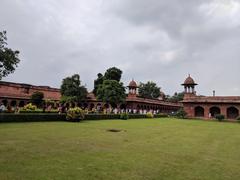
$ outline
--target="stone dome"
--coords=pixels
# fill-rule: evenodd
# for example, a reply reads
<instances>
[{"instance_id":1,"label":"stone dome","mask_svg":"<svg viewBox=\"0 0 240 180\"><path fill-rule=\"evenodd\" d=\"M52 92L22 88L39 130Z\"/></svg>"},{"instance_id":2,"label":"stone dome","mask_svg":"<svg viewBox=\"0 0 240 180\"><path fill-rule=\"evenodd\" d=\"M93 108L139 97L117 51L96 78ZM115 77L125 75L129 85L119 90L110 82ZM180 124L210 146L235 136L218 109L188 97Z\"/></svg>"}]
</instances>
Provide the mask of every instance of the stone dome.
<instances>
[{"instance_id":1,"label":"stone dome","mask_svg":"<svg viewBox=\"0 0 240 180\"><path fill-rule=\"evenodd\" d=\"M184 82L183 85L197 85L191 76L189 75Z\"/></svg>"},{"instance_id":2,"label":"stone dome","mask_svg":"<svg viewBox=\"0 0 240 180\"><path fill-rule=\"evenodd\" d=\"M137 84L133 79L129 84L128 88L129 87L132 87L137 88Z\"/></svg>"}]
</instances>

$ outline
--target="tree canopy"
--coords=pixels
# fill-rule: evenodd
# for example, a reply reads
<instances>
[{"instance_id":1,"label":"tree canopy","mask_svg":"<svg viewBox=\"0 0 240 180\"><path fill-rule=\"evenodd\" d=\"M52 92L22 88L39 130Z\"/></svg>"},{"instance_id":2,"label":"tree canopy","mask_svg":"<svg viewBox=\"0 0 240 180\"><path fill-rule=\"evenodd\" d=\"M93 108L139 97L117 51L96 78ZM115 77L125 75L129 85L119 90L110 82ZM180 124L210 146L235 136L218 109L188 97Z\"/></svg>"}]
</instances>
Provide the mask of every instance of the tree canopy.
<instances>
[{"instance_id":1,"label":"tree canopy","mask_svg":"<svg viewBox=\"0 0 240 180\"><path fill-rule=\"evenodd\" d=\"M123 83L119 82L115 80L104 80L103 84L100 85L97 91L97 99L98 99L104 102L111 104L111 106L113 106L117 104L125 101L126 96L125 91L125 87L124 89Z\"/></svg>"},{"instance_id":2,"label":"tree canopy","mask_svg":"<svg viewBox=\"0 0 240 180\"><path fill-rule=\"evenodd\" d=\"M45 95L41 92L35 91L37 92L35 92L31 95L31 99L30 100L33 104L39 107L41 105L42 105L43 100L44 96Z\"/></svg>"},{"instance_id":3,"label":"tree canopy","mask_svg":"<svg viewBox=\"0 0 240 180\"><path fill-rule=\"evenodd\" d=\"M98 77L94 82L94 88L93 93L96 95L97 99L107 103L110 103L112 106L125 101L126 96L125 91L125 89L122 82L120 82L122 74L122 71L119 69L115 67L114 67L107 69L103 76L100 72L98 75Z\"/></svg>"},{"instance_id":4,"label":"tree canopy","mask_svg":"<svg viewBox=\"0 0 240 180\"><path fill-rule=\"evenodd\" d=\"M115 67L113 67L108 69L107 69L104 75L104 78L107 80L115 80L119 82L121 80L122 72L121 70Z\"/></svg>"},{"instance_id":5,"label":"tree canopy","mask_svg":"<svg viewBox=\"0 0 240 180\"><path fill-rule=\"evenodd\" d=\"M87 89L83 86L81 86L80 76L77 74L74 75L70 77L66 77L68 78L63 79L62 84L60 89L61 91L62 97L62 101L73 102L79 102L86 99L87 93Z\"/></svg>"},{"instance_id":6,"label":"tree canopy","mask_svg":"<svg viewBox=\"0 0 240 180\"><path fill-rule=\"evenodd\" d=\"M144 98L148 98L152 99L154 98L158 98L161 94L160 90L161 88L157 86L157 84L151 81L148 81L146 84L142 83L140 83L139 88L139 95Z\"/></svg>"},{"instance_id":7,"label":"tree canopy","mask_svg":"<svg viewBox=\"0 0 240 180\"><path fill-rule=\"evenodd\" d=\"M4 32L0 32L0 80L4 77L5 77L9 74L14 72L17 66L20 61L19 57L18 59L19 51L15 51L7 47L7 38L6 31L2 31Z\"/></svg>"},{"instance_id":8,"label":"tree canopy","mask_svg":"<svg viewBox=\"0 0 240 180\"><path fill-rule=\"evenodd\" d=\"M100 85L104 83L103 82L105 78L101 73L97 73L99 74L96 76L98 76L96 80L94 80L94 88L93 92L96 96L97 94L97 90Z\"/></svg>"},{"instance_id":9,"label":"tree canopy","mask_svg":"<svg viewBox=\"0 0 240 180\"><path fill-rule=\"evenodd\" d=\"M170 102L178 102L183 100L184 96L184 92L178 93L177 92L172 96L168 96L166 100Z\"/></svg>"}]
</instances>

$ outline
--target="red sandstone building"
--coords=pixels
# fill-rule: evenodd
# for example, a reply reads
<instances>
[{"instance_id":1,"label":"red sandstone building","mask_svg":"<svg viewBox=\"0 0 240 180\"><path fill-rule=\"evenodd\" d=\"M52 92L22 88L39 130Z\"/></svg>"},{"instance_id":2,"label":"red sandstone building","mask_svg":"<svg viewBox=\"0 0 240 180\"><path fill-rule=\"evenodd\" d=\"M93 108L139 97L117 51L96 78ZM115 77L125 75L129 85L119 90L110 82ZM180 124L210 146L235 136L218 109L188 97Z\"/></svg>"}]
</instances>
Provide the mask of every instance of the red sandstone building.
<instances>
[{"instance_id":1,"label":"red sandstone building","mask_svg":"<svg viewBox=\"0 0 240 180\"><path fill-rule=\"evenodd\" d=\"M30 102L30 98L33 93L37 91L42 92L43 92L44 96L44 99L48 99L57 102L59 101L61 97L59 89L53 88L46 86L36 86L28 84L17 83L7 82L0 81L0 102L2 102L5 106L9 105L10 106L17 106L22 107L28 103Z\"/></svg>"},{"instance_id":2,"label":"red sandstone building","mask_svg":"<svg viewBox=\"0 0 240 180\"><path fill-rule=\"evenodd\" d=\"M207 119L215 117L217 114L221 114L225 116L225 118L230 119L235 119L239 117L240 105L240 96L214 96L216 95L210 96L197 96L195 90L195 86L197 85L193 79L190 76L185 80L183 84L185 91L184 100L182 101L184 109L187 113L188 118L205 118Z\"/></svg>"},{"instance_id":3,"label":"red sandstone building","mask_svg":"<svg viewBox=\"0 0 240 180\"><path fill-rule=\"evenodd\" d=\"M61 97L60 90L58 89L45 86L37 86L26 84L15 83L7 82L0 82L0 102L4 103L5 106L17 106L22 107L30 102L30 98L33 93L37 91L44 93L44 99L55 101L57 103L59 102ZM139 97L137 91L138 87L136 81L131 81L128 87L129 91L125 103L117 105L117 109L122 109L135 110L135 112L139 112L140 110L144 110L148 111L150 110L165 113L170 113L175 112L182 107L182 104L166 102L161 96L159 99L147 99ZM86 101L79 104L82 108L87 108L90 110L94 108L97 109L102 108L106 108L110 107L110 105L97 100L93 93L88 93Z\"/></svg>"}]
</instances>

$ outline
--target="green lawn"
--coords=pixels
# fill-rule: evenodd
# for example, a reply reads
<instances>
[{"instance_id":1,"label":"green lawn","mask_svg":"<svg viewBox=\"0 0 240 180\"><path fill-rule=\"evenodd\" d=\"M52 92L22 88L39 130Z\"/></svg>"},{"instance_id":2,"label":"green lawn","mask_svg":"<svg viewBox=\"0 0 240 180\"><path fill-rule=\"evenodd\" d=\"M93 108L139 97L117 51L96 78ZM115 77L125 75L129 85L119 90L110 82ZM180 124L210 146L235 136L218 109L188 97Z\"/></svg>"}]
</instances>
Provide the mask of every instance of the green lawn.
<instances>
[{"instance_id":1,"label":"green lawn","mask_svg":"<svg viewBox=\"0 0 240 180\"><path fill-rule=\"evenodd\" d=\"M181 179L186 180L191 179L196 180L200 179L219 180L233 179L240 180L240 124L236 123L226 123L189 120L165 119L122 120L86 121L79 123L57 122L31 123L4 123L0 124L0 179L5 180L24 179L22 180L67 179L81 179L86 180L90 179L105 180L112 179L116 180L123 179L125 180L130 179L142 180L149 179ZM107 129L121 129L121 132L108 132Z\"/></svg>"}]
</instances>

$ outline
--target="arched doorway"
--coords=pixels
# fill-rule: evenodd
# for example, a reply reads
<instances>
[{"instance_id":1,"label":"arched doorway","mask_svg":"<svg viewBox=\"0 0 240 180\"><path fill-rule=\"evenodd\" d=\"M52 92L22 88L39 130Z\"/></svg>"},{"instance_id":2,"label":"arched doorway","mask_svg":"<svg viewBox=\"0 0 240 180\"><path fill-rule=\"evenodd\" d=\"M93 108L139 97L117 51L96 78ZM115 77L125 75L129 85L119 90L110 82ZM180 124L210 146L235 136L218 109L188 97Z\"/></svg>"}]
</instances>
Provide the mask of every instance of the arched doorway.
<instances>
[{"instance_id":1,"label":"arched doorway","mask_svg":"<svg viewBox=\"0 0 240 180\"><path fill-rule=\"evenodd\" d=\"M237 108L233 107L229 107L228 109L227 107L227 118L230 119L237 119L239 116L239 110Z\"/></svg>"},{"instance_id":2,"label":"arched doorway","mask_svg":"<svg viewBox=\"0 0 240 180\"><path fill-rule=\"evenodd\" d=\"M10 105L11 107L15 107L17 103L14 99L13 101L11 101Z\"/></svg>"},{"instance_id":3,"label":"arched doorway","mask_svg":"<svg viewBox=\"0 0 240 180\"><path fill-rule=\"evenodd\" d=\"M104 107L106 109L107 109L111 106L109 104L105 104Z\"/></svg>"},{"instance_id":4,"label":"arched doorway","mask_svg":"<svg viewBox=\"0 0 240 180\"><path fill-rule=\"evenodd\" d=\"M204 117L204 108L200 106L196 106L198 107L195 107L195 117Z\"/></svg>"},{"instance_id":5,"label":"arched doorway","mask_svg":"<svg viewBox=\"0 0 240 180\"><path fill-rule=\"evenodd\" d=\"M114 103L110 106L114 109L117 108L117 104Z\"/></svg>"},{"instance_id":6,"label":"arched doorway","mask_svg":"<svg viewBox=\"0 0 240 180\"><path fill-rule=\"evenodd\" d=\"M92 103L91 102L89 109L91 112L95 107L96 106Z\"/></svg>"},{"instance_id":7,"label":"arched doorway","mask_svg":"<svg viewBox=\"0 0 240 180\"><path fill-rule=\"evenodd\" d=\"M221 111L219 107L213 106L215 107L211 107L209 112L210 112L212 117L214 117L219 114L221 114Z\"/></svg>"},{"instance_id":8,"label":"arched doorway","mask_svg":"<svg viewBox=\"0 0 240 180\"><path fill-rule=\"evenodd\" d=\"M83 109L87 109L88 107L88 103L83 103Z\"/></svg>"},{"instance_id":9,"label":"arched doorway","mask_svg":"<svg viewBox=\"0 0 240 180\"><path fill-rule=\"evenodd\" d=\"M24 107L25 103L24 101L20 101L19 103L19 107Z\"/></svg>"},{"instance_id":10,"label":"arched doorway","mask_svg":"<svg viewBox=\"0 0 240 180\"><path fill-rule=\"evenodd\" d=\"M125 110L126 108L126 104L121 104L120 107L121 110Z\"/></svg>"},{"instance_id":11,"label":"arched doorway","mask_svg":"<svg viewBox=\"0 0 240 180\"><path fill-rule=\"evenodd\" d=\"M2 104L3 102L4 106L7 106L8 105L8 101L6 100L2 100Z\"/></svg>"}]
</instances>

